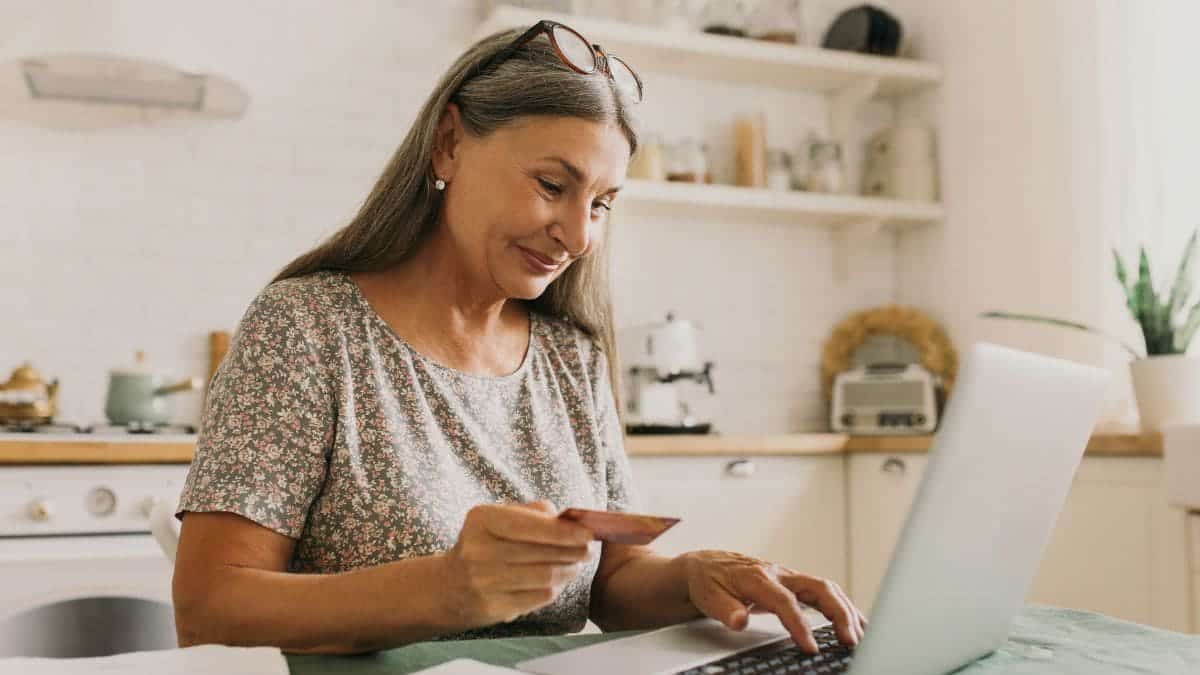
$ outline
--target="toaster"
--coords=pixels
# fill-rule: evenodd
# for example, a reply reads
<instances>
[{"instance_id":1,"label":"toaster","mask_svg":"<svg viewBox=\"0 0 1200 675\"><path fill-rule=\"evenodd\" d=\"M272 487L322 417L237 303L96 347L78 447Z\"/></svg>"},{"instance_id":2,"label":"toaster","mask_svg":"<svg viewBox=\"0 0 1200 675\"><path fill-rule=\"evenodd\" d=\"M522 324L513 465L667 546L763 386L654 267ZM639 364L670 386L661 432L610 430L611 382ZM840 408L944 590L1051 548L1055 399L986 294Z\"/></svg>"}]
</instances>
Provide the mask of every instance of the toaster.
<instances>
[{"instance_id":1,"label":"toaster","mask_svg":"<svg viewBox=\"0 0 1200 675\"><path fill-rule=\"evenodd\" d=\"M939 404L936 378L920 364L879 364L858 367L835 376L831 409L831 427L836 432L861 435L927 434L935 431L939 416Z\"/></svg>"}]
</instances>

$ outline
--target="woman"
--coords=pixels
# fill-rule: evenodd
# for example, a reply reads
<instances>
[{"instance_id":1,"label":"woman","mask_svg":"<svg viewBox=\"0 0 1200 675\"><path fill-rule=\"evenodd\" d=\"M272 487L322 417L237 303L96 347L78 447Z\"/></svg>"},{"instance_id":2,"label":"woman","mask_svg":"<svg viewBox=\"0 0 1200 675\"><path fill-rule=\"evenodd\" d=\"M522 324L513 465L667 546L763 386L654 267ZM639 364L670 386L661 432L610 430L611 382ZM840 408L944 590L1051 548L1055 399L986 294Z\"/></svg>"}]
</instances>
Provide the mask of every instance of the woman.
<instances>
[{"instance_id":1,"label":"woman","mask_svg":"<svg viewBox=\"0 0 1200 675\"><path fill-rule=\"evenodd\" d=\"M565 506L628 511L634 506L610 362L613 333L606 276L606 220L637 142L630 110L641 99L641 83L629 68L565 27L543 21L523 34L503 33L482 40L466 52L442 79L355 219L325 243L291 263L250 305L211 387L196 454L178 510L183 522L173 585L179 644L276 645L290 652L355 653L432 639L565 633L580 630L589 617L606 630L656 627L708 615L738 630L745 626L750 605L776 613L802 647L817 648L801 618L798 598L831 617L843 642L854 645L862 635L865 619L835 584L733 553L702 551L668 559L640 546L593 545L589 530L555 516Z\"/></svg>"}]
</instances>

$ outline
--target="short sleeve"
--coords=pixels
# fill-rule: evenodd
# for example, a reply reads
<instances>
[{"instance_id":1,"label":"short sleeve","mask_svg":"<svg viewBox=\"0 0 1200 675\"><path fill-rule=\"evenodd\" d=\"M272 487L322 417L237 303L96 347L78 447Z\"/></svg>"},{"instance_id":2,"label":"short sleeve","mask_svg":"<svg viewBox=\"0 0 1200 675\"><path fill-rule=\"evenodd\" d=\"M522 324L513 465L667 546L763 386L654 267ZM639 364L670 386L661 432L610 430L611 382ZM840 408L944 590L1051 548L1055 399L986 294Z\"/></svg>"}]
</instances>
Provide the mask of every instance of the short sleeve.
<instances>
[{"instance_id":1,"label":"short sleeve","mask_svg":"<svg viewBox=\"0 0 1200 675\"><path fill-rule=\"evenodd\" d=\"M316 311L287 293L292 286L283 281L268 287L253 301L239 325L226 356L214 376L203 413L196 451L177 509L177 517L186 512L233 512L290 538L300 538L310 507L324 485L336 422L331 387L322 377Z\"/></svg>"},{"instance_id":2,"label":"short sleeve","mask_svg":"<svg viewBox=\"0 0 1200 675\"><path fill-rule=\"evenodd\" d=\"M596 418L601 441L601 447L605 457L608 510L632 512L641 510L634 485L632 470L624 446L624 434L609 376L609 363L604 351L597 346L593 379L596 396L597 414Z\"/></svg>"}]
</instances>

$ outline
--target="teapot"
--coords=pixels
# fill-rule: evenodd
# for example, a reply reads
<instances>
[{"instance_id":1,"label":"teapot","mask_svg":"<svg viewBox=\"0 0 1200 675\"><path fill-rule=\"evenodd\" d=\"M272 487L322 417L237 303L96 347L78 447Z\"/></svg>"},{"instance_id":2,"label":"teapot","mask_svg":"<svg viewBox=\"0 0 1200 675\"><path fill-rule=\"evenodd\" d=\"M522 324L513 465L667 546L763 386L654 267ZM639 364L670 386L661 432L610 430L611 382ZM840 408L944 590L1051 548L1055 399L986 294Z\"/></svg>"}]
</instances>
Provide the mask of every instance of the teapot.
<instances>
[{"instance_id":1,"label":"teapot","mask_svg":"<svg viewBox=\"0 0 1200 675\"><path fill-rule=\"evenodd\" d=\"M139 350L136 355L136 365L132 368L119 368L111 370L106 398L105 413L110 423L117 425L140 424L160 425L167 424L174 411L172 394L197 389L202 385L199 377L193 377L171 382L167 376L153 372L145 365L145 353Z\"/></svg>"},{"instance_id":2,"label":"teapot","mask_svg":"<svg viewBox=\"0 0 1200 675\"><path fill-rule=\"evenodd\" d=\"M0 384L0 422L25 421L33 421L41 423L50 422L55 415L57 394L59 384L57 379L48 383L43 381L37 370L33 368L30 362L25 362L15 369L7 382Z\"/></svg>"}]
</instances>

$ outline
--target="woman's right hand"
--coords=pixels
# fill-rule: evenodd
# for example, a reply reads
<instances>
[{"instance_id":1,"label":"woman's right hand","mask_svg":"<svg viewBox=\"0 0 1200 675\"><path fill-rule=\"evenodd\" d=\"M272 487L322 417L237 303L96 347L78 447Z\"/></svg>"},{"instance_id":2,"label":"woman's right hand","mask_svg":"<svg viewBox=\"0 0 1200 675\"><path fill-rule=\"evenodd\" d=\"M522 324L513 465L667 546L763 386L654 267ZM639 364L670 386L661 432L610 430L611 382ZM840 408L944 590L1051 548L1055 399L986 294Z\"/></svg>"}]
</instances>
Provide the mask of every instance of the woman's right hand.
<instances>
[{"instance_id":1,"label":"woman's right hand","mask_svg":"<svg viewBox=\"0 0 1200 675\"><path fill-rule=\"evenodd\" d=\"M526 504L481 505L469 510L456 545L445 555L451 593L447 603L455 609L456 619L466 625L476 627L505 622L551 603L568 583L580 573L583 563L589 556L588 544L593 538L591 532L579 524L558 519L554 505L545 500Z\"/></svg>"}]
</instances>

